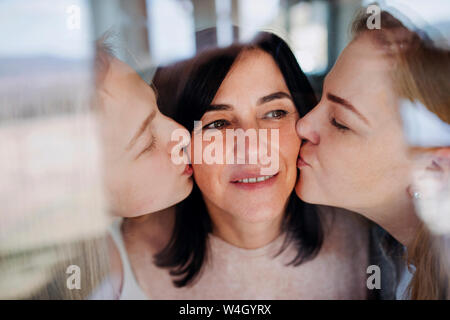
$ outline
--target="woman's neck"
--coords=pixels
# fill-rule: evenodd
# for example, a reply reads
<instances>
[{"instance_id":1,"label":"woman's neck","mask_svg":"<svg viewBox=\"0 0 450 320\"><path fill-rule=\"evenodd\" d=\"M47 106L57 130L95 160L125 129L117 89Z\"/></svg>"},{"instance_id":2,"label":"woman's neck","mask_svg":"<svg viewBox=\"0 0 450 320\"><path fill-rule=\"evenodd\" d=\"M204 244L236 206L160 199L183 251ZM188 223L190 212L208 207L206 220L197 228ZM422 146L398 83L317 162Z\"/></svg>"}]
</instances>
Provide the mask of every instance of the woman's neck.
<instances>
[{"instance_id":1,"label":"woman's neck","mask_svg":"<svg viewBox=\"0 0 450 320\"><path fill-rule=\"evenodd\" d=\"M260 248L274 241L280 234L283 217L282 213L279 214L272 219L263 221L247 221L238 218L229 213L217 208L208 207L209 215L210 215L213 227L212 233L225 241L239 248L252 249Z\"/></svg>"},{"instance_id":2,"label":"woman's neck","mask_svg":"<svg viewBox=\"0 0 450 320\"><path fill-rule=\"evenodd\" d=\"M412 243L421 225L421 221L416 215L413 203L407 196L403 199L398 199L395 202L374 208L367 208L354 211L359 212L379 225L392 235L395 239L408 248Z\"/></svg>"},{"instance_id":3,"label":"woman's neck","mask_svg":"<svg viewBox=\"0 0 450 320\"><path fill-rule=\"evenodd\" d=\"M133 232L137 234L137 232L141 231L146 234L147 234L150 229L147 225L154 223L155 219L161 216L165 216L170 213L174 213L175 207L173 206L168 208L152 213L147 214L136 217L129 218L125 218L123 224L127 230L133 230Z\"/></svg>"}]
</instances>

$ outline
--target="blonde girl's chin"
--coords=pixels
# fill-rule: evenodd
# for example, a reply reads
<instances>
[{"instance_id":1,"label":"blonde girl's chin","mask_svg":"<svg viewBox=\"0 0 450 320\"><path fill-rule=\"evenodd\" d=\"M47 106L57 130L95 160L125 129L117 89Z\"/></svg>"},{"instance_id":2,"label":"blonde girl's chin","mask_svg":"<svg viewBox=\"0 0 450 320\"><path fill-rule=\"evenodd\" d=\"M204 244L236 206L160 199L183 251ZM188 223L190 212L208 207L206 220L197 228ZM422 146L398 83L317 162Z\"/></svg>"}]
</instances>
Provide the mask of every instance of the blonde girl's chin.
<instances>
[{"instance_id":1,"label":"blonde girl's chin","mask_svg":"<svg viewBox=\"0 0 450 320\"><path fill-rule=\"evenodd\" d=\"M302 201L304 197L303 187L302 184L298 181L295 186L294 190L298 198L299 197Z\"/></svg>"},{"instance_id":2,"label":"blonde girl's chin","mask_svg":"<svg viewBox=\"0 0 450 320\"><path fill-rule=\"evenodd\" d=\"M295 192L298 198L307 203L316 204L323 204L315 195L310 192L307 192L306 187L300 183L298 182L295 187Z\"/></svg>"}]
</instances>

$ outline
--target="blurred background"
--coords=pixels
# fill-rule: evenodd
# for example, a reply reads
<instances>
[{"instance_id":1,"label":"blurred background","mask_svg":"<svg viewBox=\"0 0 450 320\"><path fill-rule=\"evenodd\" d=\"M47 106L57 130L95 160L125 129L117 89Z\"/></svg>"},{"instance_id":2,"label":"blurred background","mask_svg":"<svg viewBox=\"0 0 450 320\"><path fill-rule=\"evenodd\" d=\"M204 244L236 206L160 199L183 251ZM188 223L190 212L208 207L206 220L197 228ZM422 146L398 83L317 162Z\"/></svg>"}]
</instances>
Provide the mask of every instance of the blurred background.
<instances>
[{"instance_id":1,"label":"blurred background","mask_svg":"<svg viewBox=\"0 0 450 320\"><path fill-rule=\"evenodd\" d=\"M69 78L86 79L90 71L89 61L94 51L93 42L107 32L112 33L116 56L134 67L150 82L154 67L190 57L206 46L227 45L235 41L249 40L259 30L269 30L281 36L291 45L302 68L308 74L319 94L323 78L350 39L349 25L357 9L375 1L367 0L59 0L2 0L0 4L0 33L1 95L12 94L10 89L16 85L19 77L16 72L26 70L28 79L38 73L49 81L59 82L61 99L68 99L77 90L71 90L66 96L64 88ZM450 2L445 0L434 2L441 4L429 6L424 0L380 0L383 4L396 6L409 15L410 21L423 24L444 25L449 29L447 13L450 6ZM210 28L215 28L214 32L201 32ZM64 74L57 74L61 68L65 70Z\"/></svg>"}]
</instances>

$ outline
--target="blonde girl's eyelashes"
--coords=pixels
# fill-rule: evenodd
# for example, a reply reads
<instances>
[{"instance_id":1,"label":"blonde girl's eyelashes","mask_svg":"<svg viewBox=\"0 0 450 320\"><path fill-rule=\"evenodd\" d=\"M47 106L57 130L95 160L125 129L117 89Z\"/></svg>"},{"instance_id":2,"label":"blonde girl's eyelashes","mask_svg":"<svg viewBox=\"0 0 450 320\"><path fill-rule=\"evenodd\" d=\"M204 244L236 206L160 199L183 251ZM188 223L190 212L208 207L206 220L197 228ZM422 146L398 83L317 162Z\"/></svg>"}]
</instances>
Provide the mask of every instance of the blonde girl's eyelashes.
<instances>
[{"instance_id":1,"label":"blonde girl's eyelashes","mask_svg":"<svg viewBox=\"0 0 450 320\"><path fill-rule=\"evenodd\" d=\"M336 128L341 131L346 131L350 130L349 128L342 124L336 121L337 120L333 117L331 120L331 124Z\"/></svg>"}]
</instances>

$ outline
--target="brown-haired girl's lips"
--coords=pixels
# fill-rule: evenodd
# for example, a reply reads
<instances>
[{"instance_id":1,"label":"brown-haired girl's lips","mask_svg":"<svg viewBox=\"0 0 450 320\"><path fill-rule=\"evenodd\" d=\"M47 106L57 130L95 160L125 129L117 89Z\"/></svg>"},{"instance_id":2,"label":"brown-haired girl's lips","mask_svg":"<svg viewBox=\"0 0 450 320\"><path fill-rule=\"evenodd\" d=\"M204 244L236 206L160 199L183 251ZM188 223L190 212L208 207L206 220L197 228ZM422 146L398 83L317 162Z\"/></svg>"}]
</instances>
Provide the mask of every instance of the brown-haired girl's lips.
<instances>
[{"instance_id":1,"label":"brown-haired girl's lips","mask_svg":"<svg viewBox=\"0 0 450 320\"><path fill-rule=\"evenodd\" d=\"M183 175L186 175L191 176L193 173L193 169L191 165L189 164L187 164L183 173Z\"/></svg>"}]
</instances>

